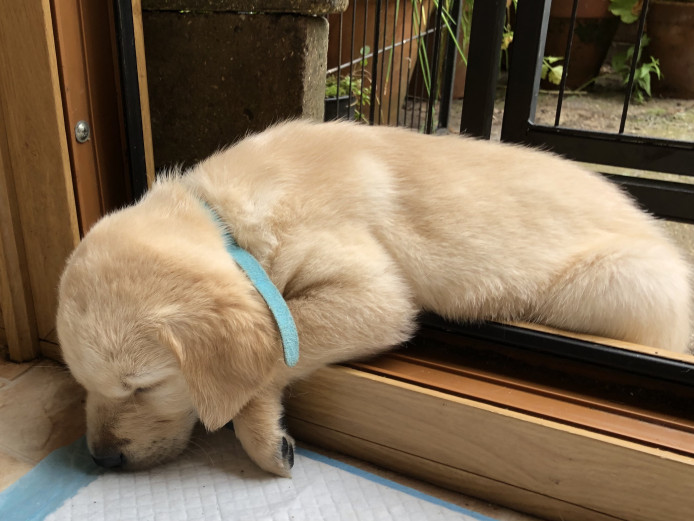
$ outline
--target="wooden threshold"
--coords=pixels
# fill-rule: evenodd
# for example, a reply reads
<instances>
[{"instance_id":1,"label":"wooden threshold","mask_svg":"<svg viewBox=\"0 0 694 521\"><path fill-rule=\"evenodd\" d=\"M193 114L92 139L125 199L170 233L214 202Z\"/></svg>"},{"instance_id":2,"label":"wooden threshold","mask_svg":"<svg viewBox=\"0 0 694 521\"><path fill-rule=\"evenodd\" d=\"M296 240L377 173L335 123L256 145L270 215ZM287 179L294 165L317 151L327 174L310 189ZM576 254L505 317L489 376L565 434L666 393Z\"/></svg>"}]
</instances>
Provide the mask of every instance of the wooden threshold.
<instances>
[{"instance_id":1,"label":"wooden threshold","mask_svg":"<svg viewBox=\"0 0 694 521\"><path fill-rule=\"evenodd\" d=\"M370 361L326 368L292 387L287 406L288 422L293 434L312 443L343 452L427 481L547 519L576 520L682 521L694 510L692 479L694 472L694 416L691 411L694 395L693 387L574 360L500 346L424 327L410 346Z\"/></svg>"},{"instance_id":2,"label":"wooden threshold","mask_svg":"<svg viewBox=\"0 0 694 521\"><path fill-rule=\"evenodd\" d=\"M694 470L694 458L460 397L346 367L330 367L318 371L308 380L293 386L287 409L288 424L294 436L449 488L548 519L586 521L598 519L620 519L632 521L680 521L689 517L694 508L691 480Z\"/></svg>"},{"instance_id":3,"label":"wooden threshold","mask_svg":"<svg viewBox=\"0 0 694 521\"><path fill-rule=\"evenodd\" d=\"M398 353L378 358L370 362L350 364L354 368L452 395L466 398L574 426L632 441L653 447L694 457L694 419L656 410L643 408L634 403L615 401L598 394L568 390L555 383L541 383L525 378L467 366L455 361L441 353L429 353L426 357L415 353L409 354ZM690 403L694 403L694 390L684 388L680 397Z\"/></svg>"}]
</instances>

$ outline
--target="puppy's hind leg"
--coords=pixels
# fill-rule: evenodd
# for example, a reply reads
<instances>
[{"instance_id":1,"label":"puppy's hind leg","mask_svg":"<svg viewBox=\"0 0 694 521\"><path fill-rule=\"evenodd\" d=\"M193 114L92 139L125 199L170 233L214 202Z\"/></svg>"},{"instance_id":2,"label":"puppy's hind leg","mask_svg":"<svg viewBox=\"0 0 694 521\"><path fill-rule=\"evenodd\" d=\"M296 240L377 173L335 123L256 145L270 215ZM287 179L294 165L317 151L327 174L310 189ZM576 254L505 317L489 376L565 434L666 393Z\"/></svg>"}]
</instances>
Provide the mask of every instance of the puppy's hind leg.
<instances>
[{"instance_id":1,"label":"puppy's hind leg","mask_svg":"<svg viewBox=\"0 0 694 521\"><path fill-rule=\"evenodd\" d=\"M538 322L564 329L593 334L679 352L686 352L690 331L690 293L688 267L677 251L666 243L652 239L629 239L605 241L586 252L551 284L547 292L540 297L538 309L532 318Z\"/></svg>"}]
</instances>

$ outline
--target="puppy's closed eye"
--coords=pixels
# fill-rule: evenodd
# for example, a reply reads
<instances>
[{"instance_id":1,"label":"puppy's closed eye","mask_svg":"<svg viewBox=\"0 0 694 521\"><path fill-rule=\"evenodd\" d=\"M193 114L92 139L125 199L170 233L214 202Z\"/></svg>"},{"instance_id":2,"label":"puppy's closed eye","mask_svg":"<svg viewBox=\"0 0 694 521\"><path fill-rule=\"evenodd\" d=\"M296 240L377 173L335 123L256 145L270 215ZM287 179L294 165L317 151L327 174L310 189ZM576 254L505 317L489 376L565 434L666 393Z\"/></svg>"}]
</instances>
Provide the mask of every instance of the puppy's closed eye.
<instances>
[{"instance_id":1,"label":"puppy's closed eye","mask_svg":"<svg viewBox=\"0 0 694 521\"><path fill-rule=\"evenodd\" d=\"M124 387L134 396L140 396L148 394L162 386L164 382L158 382L158 383L134 385L124 384Z\"/></svg>"}]
</instances>

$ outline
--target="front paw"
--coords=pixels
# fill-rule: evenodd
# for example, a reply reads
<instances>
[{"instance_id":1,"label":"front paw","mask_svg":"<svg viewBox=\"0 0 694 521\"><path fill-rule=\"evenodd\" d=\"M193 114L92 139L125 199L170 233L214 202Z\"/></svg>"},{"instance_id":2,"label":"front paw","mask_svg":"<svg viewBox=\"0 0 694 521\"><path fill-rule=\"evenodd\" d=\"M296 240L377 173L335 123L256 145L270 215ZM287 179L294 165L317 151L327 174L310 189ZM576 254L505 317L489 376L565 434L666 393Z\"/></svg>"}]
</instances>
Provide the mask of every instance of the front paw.
<instances>
[{"instance_id":1,"label":"front paw","mask_svg":"<svg viewBox=\"0 0 694 521\"><path fill-rule=\"evenodd\" d=\"M234 430L244 449L251 459L263 469L274 474L285 477L290 477L294 461L294 440L286 431L282 419L282 410L280 402L281 395L268 393L255 398L247 405L234 420Z\"/></svg>"},{"instance_id":2,"label":"front paw","mask_svg":"<svg viewBox=\"0 0 694 521\"><path fill-rule=\"evenodd\" d=\"M281 451L283 466L290 472L293 467L294 463L294 457L295 445L294 441L286 436L282 437Z\"/></svg>"},{"instance_id":3,"label":"front paw","mask_svg":"<svg viewBox=\"0 0 694 521\"><path fill-rule=\"evenodd\" d=\"M235 432L248 456L259 466L263 469L271 473L284 477L291 477L291 470L294 464L294 450L295 442L286 432L268 433L255 432L251 429L246 429L244 424L236 425Z\"/></svg>"}]
</instances>

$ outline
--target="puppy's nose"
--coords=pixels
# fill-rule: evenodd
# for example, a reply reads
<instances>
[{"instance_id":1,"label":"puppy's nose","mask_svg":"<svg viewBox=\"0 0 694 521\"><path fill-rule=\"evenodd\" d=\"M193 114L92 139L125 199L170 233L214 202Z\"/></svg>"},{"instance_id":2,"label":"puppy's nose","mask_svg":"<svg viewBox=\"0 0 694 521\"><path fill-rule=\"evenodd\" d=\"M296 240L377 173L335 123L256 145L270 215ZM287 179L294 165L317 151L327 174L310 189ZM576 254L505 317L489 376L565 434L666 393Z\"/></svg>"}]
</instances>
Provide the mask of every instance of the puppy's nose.
<instances>
[{"instance_id":1,"label":"puppy's nose","mask_svg":"<svg viewBox=\"0 0 694 521\"><path fill-rule=\"evenodd\" d=\"M93 461L98 465L105 468L113 469L122 467L125 463L125 458L122 452L114 448L115 449L104 450L92 455Z\"/></svg>"}]
</instances>

